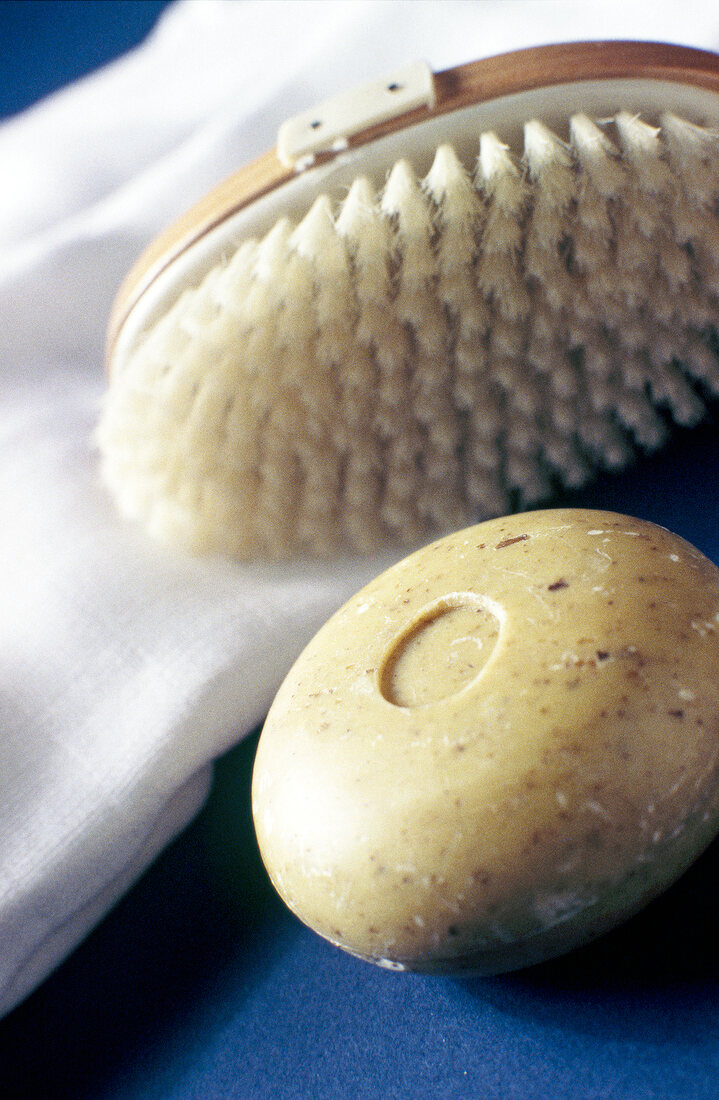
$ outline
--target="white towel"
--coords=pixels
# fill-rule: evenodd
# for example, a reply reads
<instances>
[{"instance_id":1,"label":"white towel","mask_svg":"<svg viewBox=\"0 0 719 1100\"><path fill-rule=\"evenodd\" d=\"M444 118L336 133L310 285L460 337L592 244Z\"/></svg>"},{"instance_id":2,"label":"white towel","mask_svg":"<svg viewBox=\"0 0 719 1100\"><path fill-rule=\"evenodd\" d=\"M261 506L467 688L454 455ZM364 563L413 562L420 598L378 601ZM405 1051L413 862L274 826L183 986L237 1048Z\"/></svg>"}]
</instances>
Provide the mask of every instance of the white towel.
<instances>
[{"instance_id":1,"label":"white towel","mask_svg":"<svg viewBox=\"0 0 719 1100\"><path fill-rule=\"evenodd\" d=\"M103 387L103 337L111 300L122 276L152 235L224 175L272 145L280 122L317 101L423 57L437 70L507 49L572 38L645 37L719 49L719 13L713 0L686 8L672 2L577 4L570 0L332 2L179 0L141 49L0 126L0 688L0 1015L13 1007L58 964L197 811L209 791L212 761L260 722L287 668L316 628L345 598L390 562L389 556L320 566L239 565L219 560L195 560L159 547L118 520L99 483L91 436Z\"/></svg>"}]
</instances>

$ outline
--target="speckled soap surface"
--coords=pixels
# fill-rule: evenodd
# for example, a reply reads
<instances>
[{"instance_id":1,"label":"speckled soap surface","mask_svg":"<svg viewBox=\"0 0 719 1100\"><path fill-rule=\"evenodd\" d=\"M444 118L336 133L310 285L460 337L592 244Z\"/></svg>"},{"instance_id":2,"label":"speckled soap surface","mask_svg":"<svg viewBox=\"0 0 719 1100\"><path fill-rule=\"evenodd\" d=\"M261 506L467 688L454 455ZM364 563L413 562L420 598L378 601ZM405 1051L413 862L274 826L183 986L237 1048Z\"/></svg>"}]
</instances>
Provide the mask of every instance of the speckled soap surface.
<instances>
[{"instance_id":1,"label":"speckled soap surface","mask_svg":"<svg viewBox=\"0 0 719 1100\"><path fill-rule=\"evenodd\" d=\"M552 509L494 520L446 537L412 555L370 583L331 619L303 652L275 699L260 740L253 779L253 815L263 858L278 892L304 922L328 939L353 953L391 968L489 973L520 967L570 949L610 929L674 881L719 830L719 570L693 547L665 530L639 520L597 511Z\"/></svg>"}]
</instances>

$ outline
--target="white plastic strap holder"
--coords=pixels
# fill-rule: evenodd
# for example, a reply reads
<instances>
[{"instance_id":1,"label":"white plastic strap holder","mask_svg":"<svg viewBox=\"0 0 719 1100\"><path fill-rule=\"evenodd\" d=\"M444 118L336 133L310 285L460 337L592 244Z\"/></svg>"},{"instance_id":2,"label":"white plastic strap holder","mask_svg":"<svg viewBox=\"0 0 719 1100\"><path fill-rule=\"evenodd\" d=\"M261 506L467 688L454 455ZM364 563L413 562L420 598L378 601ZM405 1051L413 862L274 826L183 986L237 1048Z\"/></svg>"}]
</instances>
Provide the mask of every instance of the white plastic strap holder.
<instances>
[{"instance_id":1,"label":"white plastic strap holder","mask_svg":"<svg viewBox=\"0 0 719 1100\"><path fill-rule=\"evenodd\" d=\"M318 154L338 151L348 147L349 139L367 129L422 107L432 108L435 103L434 75L427 62L417 61L382 79L375 80L360 88L336 96L286 121L279 129L277 141L277 154L283 165L299 168L311 163Z\"/></svg>"}]
</instances>

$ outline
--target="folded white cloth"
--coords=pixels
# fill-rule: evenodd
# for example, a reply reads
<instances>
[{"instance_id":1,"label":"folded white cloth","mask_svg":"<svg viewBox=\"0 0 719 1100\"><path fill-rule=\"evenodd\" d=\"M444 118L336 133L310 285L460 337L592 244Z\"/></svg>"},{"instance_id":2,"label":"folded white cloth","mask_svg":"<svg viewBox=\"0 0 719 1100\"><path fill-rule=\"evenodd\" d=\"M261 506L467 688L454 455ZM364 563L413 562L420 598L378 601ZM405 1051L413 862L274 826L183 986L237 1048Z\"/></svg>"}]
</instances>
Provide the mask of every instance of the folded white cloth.
<instances>
[{"instance_id":1,"label":"folded white cloth","mask_svg":"<svg viewBox=\"0 0 719 1100\"><path fill-rule=\"evenodd\" d=\"M103 337L111 300L124 273L150 236L224 175L273 144L279 123L312 103L421 57L438 69L507 49L572 38L647 37L719 49L719 13L713 0L690 7L668 3L482 2L274 2L270 0L179 0L141 49L0 127L0 501L4 518L0 538L0 1015L16 1005L75 945L199 808L209 788L212 761L260 722L286 670L315 629L352 592L387 564L390 557L293 567L193 559L158 547L118 520L99 483L91 438L103 385Z\"/></svg>"}]
</instances>

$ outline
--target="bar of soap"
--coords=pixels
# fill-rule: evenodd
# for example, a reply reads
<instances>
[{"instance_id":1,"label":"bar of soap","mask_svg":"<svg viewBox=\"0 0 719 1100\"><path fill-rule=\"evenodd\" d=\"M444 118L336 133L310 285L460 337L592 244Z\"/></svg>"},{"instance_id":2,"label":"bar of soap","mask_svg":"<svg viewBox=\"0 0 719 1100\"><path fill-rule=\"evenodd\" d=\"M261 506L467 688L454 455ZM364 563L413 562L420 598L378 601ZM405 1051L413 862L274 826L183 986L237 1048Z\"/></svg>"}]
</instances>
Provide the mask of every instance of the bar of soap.
<instances>
[{"instance_id":1,"label":"bar of soap","mask_svg":"<svg viewBox=\"0 0 719 1100\"><path fill-rule=\"evenodd\" d=\"M391 969L489 974L529 965L586 943L624 920L677 879L719 831L719 570L696 549L661 527L612 513L566 509L541 511L490 521L438 540L377 577L329 620L298 659L275 699L260 739L253 777L253 812L260 849L271 879L285 902L309 927L348 952Z\"/></svg>"}]
</instances>

